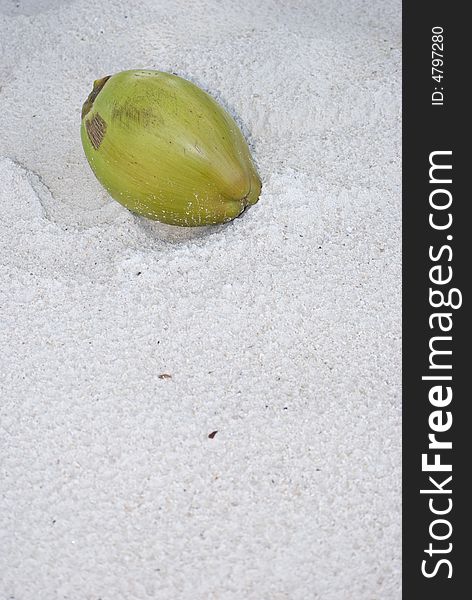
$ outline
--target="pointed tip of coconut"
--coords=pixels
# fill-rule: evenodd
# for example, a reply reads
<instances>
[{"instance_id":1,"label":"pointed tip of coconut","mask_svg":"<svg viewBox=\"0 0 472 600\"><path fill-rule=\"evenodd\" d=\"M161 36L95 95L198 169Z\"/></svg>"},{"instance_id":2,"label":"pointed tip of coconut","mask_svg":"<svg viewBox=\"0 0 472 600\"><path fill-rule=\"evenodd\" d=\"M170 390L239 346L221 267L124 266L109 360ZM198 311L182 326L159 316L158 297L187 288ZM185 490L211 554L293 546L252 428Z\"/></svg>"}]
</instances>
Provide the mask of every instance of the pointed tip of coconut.
<instances>
[{"instance_id":1,"label":"pointed tip of coconut","mask_svg":"<svg viewBox=\"0 0 472 600\"><path fill-rule=\"evenodd\" d=\"M254 173L254 175L251 179L251 183L249 192L246 198L246 206L254 205L258 202L262 189L262 183L258 175Z\"/></svg>"},{"instance_id":2,"label":"pointed tip of coconut","mask_svg":"<svg viewBox=\"0 0 472 600\"><path fill-rule=\"evenodd\" d=\"M105 76L104 78L98 79L94 81L93 88L83 105L81 115L82 119L89 113L92 107L95 100L102 89L111 76Z\"/></svg>"}]
</instances>

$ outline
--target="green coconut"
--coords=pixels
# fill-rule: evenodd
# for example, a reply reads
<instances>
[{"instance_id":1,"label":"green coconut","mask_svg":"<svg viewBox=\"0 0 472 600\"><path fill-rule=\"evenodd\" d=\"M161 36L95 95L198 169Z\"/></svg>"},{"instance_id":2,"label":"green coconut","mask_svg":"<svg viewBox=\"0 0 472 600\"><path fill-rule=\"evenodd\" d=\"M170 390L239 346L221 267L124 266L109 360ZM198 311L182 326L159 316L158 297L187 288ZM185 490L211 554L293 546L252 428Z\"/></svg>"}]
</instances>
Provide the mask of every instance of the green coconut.
<instances>
[{"instance_id":1,"label":"green coconut","mask_svg":"<svg viewBox=\"0 0 472 600\"><path fill-rule=\"evenodd\" d=\"M136 214L173 225L196 226L228 222L238 216L249 206L257 202L261 191L261 183L245 139L233 118L209 95L191 82L170 73L146 70L130 70L96 80L82 110L81 137L86 157L96 177L114 199Z\"/></svg>"}]
</instances>

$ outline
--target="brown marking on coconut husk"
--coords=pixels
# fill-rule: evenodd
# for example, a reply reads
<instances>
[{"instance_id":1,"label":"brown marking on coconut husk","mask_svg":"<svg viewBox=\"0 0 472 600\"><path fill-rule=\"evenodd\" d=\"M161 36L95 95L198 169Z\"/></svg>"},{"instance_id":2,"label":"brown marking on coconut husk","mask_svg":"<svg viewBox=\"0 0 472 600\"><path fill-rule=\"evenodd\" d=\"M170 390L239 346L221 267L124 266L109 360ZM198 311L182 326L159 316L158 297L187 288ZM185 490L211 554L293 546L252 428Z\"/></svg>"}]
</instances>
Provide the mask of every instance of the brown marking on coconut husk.
<instances>
[{"instance_id":1,"label":"brown marking on coconut husk","mask_svg":"<svg viewBox=\"0 0 472 600\"><path fill-rule=\"evenodd\" d=\"M95 113L90 120L85 121L85 125L88 137L94 149L97 150L101 144L105 136L107 127L106 123L99 113Z\"/></svg>"},{"instance_id":2,"label":"brown marking on coconut husk","mask_svg":"<svg viewBox=\"0 0 472 600\"><path fill-rule=\"evenodd\" d=\"M136 126L144 127L148 126L151 120L157 118L152 109L138 107L134 104L128 101L123 104L115 104L112 109L111 119L119 121L123 125L127 127L132 127Z\"/></svg>"}]
</instances>

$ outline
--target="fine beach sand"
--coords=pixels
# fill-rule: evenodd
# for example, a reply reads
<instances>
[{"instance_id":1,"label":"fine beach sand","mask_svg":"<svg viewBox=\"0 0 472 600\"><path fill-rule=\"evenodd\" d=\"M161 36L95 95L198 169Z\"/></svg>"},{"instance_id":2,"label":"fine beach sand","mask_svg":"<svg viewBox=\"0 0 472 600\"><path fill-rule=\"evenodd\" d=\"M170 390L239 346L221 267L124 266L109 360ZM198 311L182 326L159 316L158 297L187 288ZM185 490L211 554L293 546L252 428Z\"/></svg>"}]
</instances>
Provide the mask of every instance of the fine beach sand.
<instances>
[{"instance_id":1,"label":"fine beach sand","mask_svg":"<svg viewBox=\"0 0 472 600\"><path fill-rule=\"evenodd\" d=\"M401 428L400 399L401 203L400 146L401 71L400 2L328 0L236 2L232 0L102 0L0 0L0 600L399 600L401 596ZM83 154L79 134L81 106L96 78L129 68L152 68L176 73L194 81L217 98L238 121L249 142L264 184L260 202L231 224L209 228L182 230L137 218L107 196L94 177Z\"/></svg>"}]
</instances>

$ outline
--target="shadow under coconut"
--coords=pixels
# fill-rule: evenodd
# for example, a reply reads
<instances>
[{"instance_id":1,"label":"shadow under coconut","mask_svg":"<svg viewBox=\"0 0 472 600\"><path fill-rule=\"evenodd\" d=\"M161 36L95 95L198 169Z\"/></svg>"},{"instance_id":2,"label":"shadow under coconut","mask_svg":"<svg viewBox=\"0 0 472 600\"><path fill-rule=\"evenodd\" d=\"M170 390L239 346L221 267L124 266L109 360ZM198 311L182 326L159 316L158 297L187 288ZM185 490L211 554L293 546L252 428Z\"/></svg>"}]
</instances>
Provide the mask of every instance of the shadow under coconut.
<instances>
[{"instance_id":1,"label":"shadow under coconut","mask_svg":"<svg viewBox=\"0 0 472 600\"><path fill-rule=\"evenodd\" d=\"M195 227L186 227L166 224L137 215L133 215L136 224L147 237L153 240L157 240L175 244L183 243L192 240L206 238L214 234L220 233L226 228L231 225L232 222L214 225L207 225ZM239 218L246 212L244 211L236 218Z\"/></svg>"}]
</instances>

